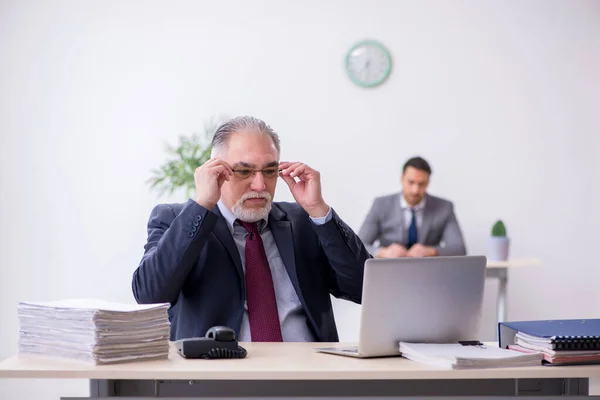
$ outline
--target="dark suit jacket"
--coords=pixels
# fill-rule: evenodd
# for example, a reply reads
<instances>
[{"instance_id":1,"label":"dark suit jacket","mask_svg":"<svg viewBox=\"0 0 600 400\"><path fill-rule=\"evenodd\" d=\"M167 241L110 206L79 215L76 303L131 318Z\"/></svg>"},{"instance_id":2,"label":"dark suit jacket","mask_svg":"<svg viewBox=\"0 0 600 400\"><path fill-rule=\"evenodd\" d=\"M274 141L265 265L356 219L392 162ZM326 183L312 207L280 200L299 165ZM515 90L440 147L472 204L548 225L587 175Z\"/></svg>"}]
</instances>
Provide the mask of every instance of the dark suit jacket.
<instances>
[{"instance_id":1,"label":"dark suit jacket","mask_svg":"<svg viewBox=\"0 0 600 400\"><path fill-rule=\"evenodd\" d=\"M186 204L160 204L152 210L148 224L148 236L145 252L132 280L133 295L138 303L170 302L172 319L171 340L202 336L213 326L224 325L233 328L238 336L244 311L245 281L240 257L234 241L224 219L216 206L210 211L190 199ZM330 295L361 303L364 262L370 256L358 236L332 211L332 220L322 225L315 225L304 210L297 203L273 203L268 222L281 257L305 311L309 326L317 341L339 341Z\"/></svg>"}]
</instances>

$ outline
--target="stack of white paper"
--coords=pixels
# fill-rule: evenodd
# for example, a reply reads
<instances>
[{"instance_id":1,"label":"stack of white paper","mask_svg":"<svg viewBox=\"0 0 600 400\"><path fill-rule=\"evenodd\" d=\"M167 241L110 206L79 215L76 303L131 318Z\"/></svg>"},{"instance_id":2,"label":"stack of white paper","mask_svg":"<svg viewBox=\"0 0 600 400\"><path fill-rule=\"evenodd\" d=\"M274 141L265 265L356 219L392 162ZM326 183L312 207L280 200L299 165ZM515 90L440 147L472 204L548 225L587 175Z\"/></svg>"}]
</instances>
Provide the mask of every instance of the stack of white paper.
<instances>
[{"instance_id":1,"label":"stack of white paper","mask_svg":"<svg viewBox=\"0 0 600 400\"><path fill-rule=\"evenodd\" d=\"M489 368L538 366L542 364L542 355L534 353L532 354L526 354L511 350L500 348L496 346L477 345L447 344L412 343L400 342L399 350L402 356L417 362L455 369Z\"/></svg>"},{"instance_id":2,"label":"stack of white paper","mask_svg":"<svg viewBox=\"0 0 600 400\"><path fill-rule=\"evenodd\" d=\"M18 315L20 324L19 341L19 354L48 356L65 358L97 364L104 364L136 360L163 359L168 357L170 324L168 318L169 303L144 305L113 303L94 299L72 299L52 302L19 302Z\"/></svg>"}]
</instances>

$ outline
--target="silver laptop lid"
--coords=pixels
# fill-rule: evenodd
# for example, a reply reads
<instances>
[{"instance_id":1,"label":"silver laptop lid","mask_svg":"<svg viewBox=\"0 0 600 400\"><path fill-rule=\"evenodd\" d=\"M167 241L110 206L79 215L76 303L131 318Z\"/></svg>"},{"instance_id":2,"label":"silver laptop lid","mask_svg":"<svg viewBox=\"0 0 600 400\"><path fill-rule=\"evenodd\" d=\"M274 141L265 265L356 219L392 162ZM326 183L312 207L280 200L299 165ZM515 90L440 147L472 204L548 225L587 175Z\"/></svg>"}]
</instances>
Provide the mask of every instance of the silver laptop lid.
<instances>
[{"instance_id":1,"label":"silver laptop lid","mask_svg":"<svg viewBox=\"0 0 600 400\"><path fill-rule=\"evenodd\" d=\"M370 259L366 261L365 266L359 340L359 352L361 356L398 355L400 341L412 342L453 343L464 340L478 340L485 281L486 258L482 256L454 256L443 257L380 259Z\"/></svg>"}]
</instances>

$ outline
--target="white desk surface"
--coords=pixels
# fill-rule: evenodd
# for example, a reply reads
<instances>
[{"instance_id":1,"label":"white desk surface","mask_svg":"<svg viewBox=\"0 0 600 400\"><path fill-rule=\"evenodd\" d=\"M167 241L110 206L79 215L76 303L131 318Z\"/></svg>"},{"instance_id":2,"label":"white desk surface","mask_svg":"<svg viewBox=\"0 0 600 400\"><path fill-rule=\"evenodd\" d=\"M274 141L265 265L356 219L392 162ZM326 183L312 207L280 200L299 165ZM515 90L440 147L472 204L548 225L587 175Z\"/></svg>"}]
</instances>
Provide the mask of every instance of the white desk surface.
<instances>
[{"instance_id":1,"label":"white desk surface","mask_svg":"<svg viewBox=\"0 0 600 400\"><path fill-rule=\"evenodd\" d=\"M248 351L248 355L245 359L195 360L186 360L177 354L173 346L168 360L137 362L100 366L88 365L76 362L28 356L14 356L0 363L0 378L99 379L176 380L357 380L377 379L384 380L435 379L504 379L527 378L583 378L600 377L600 365L592 366L535 367L469 370L449 370L422 364L399 357L364 359L318 353L312 350L316 347L344 346L340 343L241 343Z\"/></svg>"},{"instance_id":2,"label":"white desk surface","mask_svg":"<svg viewBox=\"0 0 600 400\"><path fill-rule=\"evenodd\" d=\"M537 266L541 265L541 260L536 258L521 258L517 259L510 259L506 261L497 261L487 260L487 268L507 268L530 267Z\"/></svg>"}]
</instances>

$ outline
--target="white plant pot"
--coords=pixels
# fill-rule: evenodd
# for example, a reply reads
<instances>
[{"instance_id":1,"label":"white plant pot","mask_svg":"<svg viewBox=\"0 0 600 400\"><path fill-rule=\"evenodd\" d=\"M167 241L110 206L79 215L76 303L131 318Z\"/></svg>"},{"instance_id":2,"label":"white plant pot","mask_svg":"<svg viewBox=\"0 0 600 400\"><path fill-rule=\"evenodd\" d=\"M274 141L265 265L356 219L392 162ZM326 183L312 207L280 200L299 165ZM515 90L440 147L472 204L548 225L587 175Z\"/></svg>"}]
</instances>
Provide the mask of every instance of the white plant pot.
<instances>
[{"instance_id":1,"label":"white plant pot","mask_svg":"<svg viewBox=\"0 0 600 400\"><path fill-rule=\"evenodd\" d=\"M492 261L504 261L508 260L509 256L510 239L506 237L489 237L488 242L487 258Z\"/></svg>"}]
</instances>

